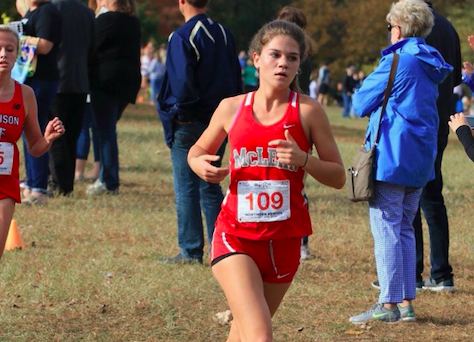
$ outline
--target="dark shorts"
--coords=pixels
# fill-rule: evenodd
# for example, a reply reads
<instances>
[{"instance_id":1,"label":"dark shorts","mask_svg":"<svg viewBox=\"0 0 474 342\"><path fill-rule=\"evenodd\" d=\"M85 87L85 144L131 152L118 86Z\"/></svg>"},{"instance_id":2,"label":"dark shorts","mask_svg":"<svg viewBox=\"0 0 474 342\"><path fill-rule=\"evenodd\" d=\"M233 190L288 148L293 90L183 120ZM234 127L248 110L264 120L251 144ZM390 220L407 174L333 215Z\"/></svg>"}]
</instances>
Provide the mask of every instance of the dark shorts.
<instances>
[{"instance_id":1,"label":"dark shorts","mask_svg":"<svg viewBox=\"0 0 474 342\"><path fill-rule=\"evenodd\" d=\"M323 94L324 95L328 93L329 91L329 86L326 84L321 84L319 88L319 94Z\"/></svg>"}]
</instances>

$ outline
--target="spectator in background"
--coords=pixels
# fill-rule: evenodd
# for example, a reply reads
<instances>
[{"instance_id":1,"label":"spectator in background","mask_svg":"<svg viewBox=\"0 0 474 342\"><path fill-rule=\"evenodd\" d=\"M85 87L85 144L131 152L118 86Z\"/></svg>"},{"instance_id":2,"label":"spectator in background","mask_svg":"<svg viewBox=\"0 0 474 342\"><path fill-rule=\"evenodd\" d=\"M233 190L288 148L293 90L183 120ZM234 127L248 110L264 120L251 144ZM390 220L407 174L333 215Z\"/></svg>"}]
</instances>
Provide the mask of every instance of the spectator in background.
<instances>
[{"instance_id":1,"label":"spectator in background","mask_svg":"<svg viewBox=\"0 0 474 342\"><path fill-rule=\"evenodd\" d=\"M460 84L453 88L453 99L455 103L455 112L462 112L464 111L463 106L462 99L464 96L464 92L462 86L462 84Z\"/></svg>"},{"instance_id":2,"label":"spectator in background","mask_svg":"<svg viewBox=\"0 0 474 342\"><path fill-rule=\"evenodd\" d=\"M365 74L364 71L360 70L359 69L358 76L358 82L357 89L361 87L366 77L365 78Z\"/></svg>"},{"instance_id":3,"label":"spectator in background","mask_svg":"<svg viewBox=\"0 0 474 342\"><path fill-rule=\"evenodd\" d=\"M65 134L55 140L50 149L50 168L53 184L53 189L64 195L70 194L73 190L74 183L77 141L81 131L86 104L86 97L89 92L88 64L91 57L94 45L94 12L85 5L76 0L53 0L53 3L58 10L61 21L61 39L58 52L59 82L59 88L51 109L52 114L60 118L66 128Z\"/></svg>"},{"instance_id":4,"label":"spectator in background","mask_svg":"<svg viewBox=\"0 0 474 342\"><path fill-rule=\"evenodd\" d=\"M163 126L166 142L171 151L178 223L178 243L181 251L174 257L160 257L160 263L202 263L204 242L203 225L201 214L202 209L206 218L208 239L211 243L214 230L214 225L223 197L220 185L203 181L191 170L187 162L188 151L207 127L214 111L223 98L235 95L242 91L242 81L241 70L233 38L229 31L220 24L210 19L205 12L209 0L179 0L178 5L186 23L174 32L169 39L165 74L158 98L157 108ZM220 167L226 144L223 143L213 164Z\"/></svg>"},{"instance_id":5,"label":"spectator in background","mask_svg":"<svg viewBox=\"0 0 474 342\"><path fill-rule=\"evenodd\" d=\"M361 87L363 82L364 74L362 71L357 72L356 70L353 75L354 88L354 92ZM358 118L358 117L354 110L354 108L351 104L350 117L352 119ZM362 80L360 77L362 74Z\"/></svg>"},{"instance_id":6,"label":"spectator in background","mask_svg":"<svg viewBox=\"0 0 474 342\"><path fill-rule=\"evenodd\" d=\"M442 193L443 187L443 180L441 167L443 154L448 142L449 129L448 124L449 118L454 112L454 104L452 100L453 88L461 83L461 58L459 37L455 29L448 20L435 11L431 3L425 0L431 9L435 19L434 26L430 34L426 39L427 44L436 48L447 62L455 68L445 81L438 86L439 94L437 105L439 120L437 151L435 163L435 179L427 183L420 198L420 205L428 224L430 240L430 254L431 268L430 275L424 282L422 278L424 267L423 239L421 215L419 209L414 220L417 252L417 265L416 269L417 281L417 287L437 291L455 291L452 269L449 260L449 227L446 207Z\"/></svg>"},{"instance_id":7,"label":"spectator in background","mask_svg":"<svg viewBox=\"0 0 474 342\"><path fill-rule=\"evenodd\" d=\"M149 94L150 88L150 84L149 75L150 65L152 61L154 53L154 47L153 42L150 41L146 46L141 49L140 61L141 83L140 90L140 94L138 98L138 102L141 103L148 100L150 93Z\"/></svg>"},{"instance_id":8,"label":"spectator in background","mask_svg":"<svg viewBox=\"0 0 474 342\"><path fill-rule=\"evenodd\" d=\"M342 88L343 108L342 117L346 118L350 116L350 114L352 107L352 96L354 92L355 86L355 82L353 76L355 72L355 66L348 66L346 69L346 74L342 82Z\"/></svg>"},{"instance_id":9,"label":"spectator in background","mask_svg":"<svg viewBox=\"0 0 474 342\"><path fill-rule=\"evenodd\" d=\"M451 292L455 291L452 268L449 262L449 227L446 207L442 193L443 187L443 179L441 170L443 154L448 142L449 129L448 124L450 115L454 113L455 105L453 98L453 88L462 82L461 69L461 58L459 37L455 29L449 21L434 10L431 2L425 1L430 8L434 16L434 25L432 31L426 38L426 43L439 51L446 62L453 66L454 70L438 88L437 110L439 119L437 146L437 154L434 164L435 178L426 184L421 195L419 208L413 222L416 240L416 286L417 290L447 291ZM431 264L430 277L424 280L422 276L424 269L424 249L421 214L421 208L428 224L430 240L430 260ZM371 286L379 289L379 281L374 281Z\"/></svg>"},{"instance_id":10,"label":"spectator in background","mask_svg":"<svg viewBox=\"0 0 474 342\"><path fill-rule=\"evenodd\" d=\"M158 51L161 60L165 65L166 61L166 54L167 56L166 44L164 43L162 43L159 48Z\"/></svg>"},{"instance_id":11,"label":"spectator in background","mask_svg":"<svg viewBox=\"0 0 474 342\"><path fill-rule=\"evenodd\" d=\"M75 181L80 182L87 180L95 181L99 178L100 164L100 157L98 149L98 144L97 135L93 127L93 119L92 110L90 102L90 94L88 94L86 98L86 105L84 115L82 128L77 141L76 158ZM93 167L89 174L85 177L85 170L91 144L92 139L94 158ZM88 5L96 14L97 17L101 8L97 6L97 2L94 0L89 0Z\"/></svg>"},{"instance_id":12,"label":"spectator in background","mask_svg":"<svg viewBox=\"0 0 474 342\"><path fill-rule=\"evenodd\" d=\"M257 71L253 64L253 62L250 58L246 60L246 65L243 72L244 92L250 92L258 88L258 84Z\"/></svg>"},{"instance_id":13,"label":"spectator in background","mask_svg":"<svg viewBox=\"0 0 474 342\"><path fill-rule=\"evenodd\" d=\"M310 78L311 80L309 87L309 96L314 99L317 100L318 98L318 77L319 73L317 70L313 70L313 71Z\"/></svg>"},{"instance_id":14,"label":"spectator in background","mask_svg":"<svg viewBox=\"0 0 474 342\"><path fill-rule=\"evenodd\" d=\"M323 63L319 70L318 77L319 90L318 95L318 102L322 105L326 107L328 104L328 96L330 89L329 87L330 83L330 76L329 78L330 71L327 65L327 63Z\"/></svg>"},{"instance_id":15,"label":"spectator in background","mask_svg":"<svg viewBox=\"0 0 474 342\"><path fill-rule=\"evenodd\" d=\"M36 70L33 76L27 78L25 82L28 85L34 90L38 107L38 119L41 131L43 134L48 122L50 110L58 88L59 72L57 60L58 48L61 37L60 32L61 22L59 13L55 6L48 0L29 0L29 9L24 17L23 34L40 38L36 51L37 57L37 63ZM33 157L27 150L27 144L24 136L23 142L25 154L26 179L23 194L25 199L23 203L28 205L35 204L42 204L46 203L46 197L49 174L49 154L46 153L37 158Z\"/></svg>"},{"instance_id":16,"label":"spectator in background","mask_svg":"<svg viewBox=\"0 0 474 342\"><path fill-rule=\"evenodd\" d=\"M463 75L462 82L467 85L471 92L474 93L474 63L468 62L470 61L465 61L463 64L464 69L463 70ZM468 38L468 42L472 50L474 51L474 35L469 35Z\"/></svg>"},{"instance_id":17,"label":"spectator in background","mask_svg":"<svg viewBox=\"0 0 474 342\"><path fill-rule=\"evenodd\" d=\"M28 0L16 0L16 1L15 5L18 12L22 18L24 17L29 9L29 4Z\"/></svg>"},{"instance_id":18,"label":"spectator in background","mask_svg":"<svg viewBox=\"0 0 474 342\"><path fill-rule=\"evenodd\" d=\"M100 155L97 135L95 132L93 125L93 117L90 99L90 95L87 94L85 110L83 121L83 125L77 141L75 174L75 182L90 181L95 181L99 178L100 166ZM89 174L85 176L85 170L90 149L91 143L92 142L94 158L93 167Z\"/></svg>"},{"instance_id":19,"label":"spectator in background","mask_svg":"<svg viewBox=\"0 0 474 342\"><path fill-rule=\"evenodd\" d=\"M118 194L120 182L119 177L119 156L116 127L117 123L126 107L130 103L135 103L140 86L141 77L140 72L140 24L136 14L136 6L134 0L103 0L103 6L107 11L96 18L95 24L95 56L91 68L92 81L91 90L91 103L94 121L94 128L97 132L100 160L100 175L96 182L88 187L86 192L90 195L111 194Z\"/></svg>"},{"instance_id":20,"label":"spectator in background","mask_svg":"<svg viewBox=\"0 0 474 342\"><path fill-rule=\"evenodd\" d=\"M240 66L243 73L243 71L247 64L246 63L248 58L246 52L242 50L241 52L240 50L238 57Z\"/></svg>"},{"instance_id":21,"label":"spectator in background","mask_svg":"<svg viewBox=\"0 0 474 342\"><path fill-rule=\"evenodd\" d=\"M334 104L338 107L344 108L342 107L344 106L342 92L343 86L341 82L338 82L336 88L336 89L334 92L333 98L334 100Z\"/></svg>"},{"instance_id":22,"label":"spectator in background","mask_svg":"<svg viewBox=\"0 0 474 342\"><path fill-rule=\"evenodd\" d=\"M162 61L162 55L159 50L155 50L153 57L150 64L149 71L150 95L150 99L152 104L156 105L156 100L164 77L165 69L165 64L163 59Z\"/></svg>"},{"instance_id":23,"label":"spectator in background","mask_svg":"<svg viewBox=\"0 0 474 342\"><path fill-rule=\"evenodd\" d=\"M458 138L462 144L468 157L474 162L474 139L471 125L468 122L463 113L456 113L455 115L451 115L448 124L453 132L455 132ZM463 81L469 88L474 93L474 65L467 61L463 63L464 67L463 74ZM468 43L474 52L474 35L470 35L468 38Z\"/></svg>"},{"instance_id":24,"label":"spectator in background","mask_svg":"<svg viewBox=\"0 0 474 342\"><path fill-rule=\"evenodd\" d=\"M450 116L450 120L448 123L453 132L456 133L459 140L462 144L468 157L474 162L474 138L472 134L472 129L463 113L457 113Z\"/></svg>"},{"instance_id":25,"label":"spectator in background","mask_svg":"<svg viewBox=\"0 0 474 342\"><path fill-rule=\"evenodd\" d=\"M401 320L413 322L416 318L412 303L416 296L416 246L413 225L423 187L435 177L434 164L436 157L437 129L439 121L436 104L438 93L438 87L452 71L452 66L446 63L438 51L426 43L424 38L429 34L434 24L434 18L429 7L421 0L405 0L393 4L386 18L391 36L391 46L382 52L382 58L377 68L366 80L360 89L356 91L353 102L355 111L361 117L370 116L367 130L365 150L375 146L374 191L374 198L369 201L370 226L374 240L374 251L380 287L379 300L367 311L351 317L350 321L355 324L364 324L373 320L391 323ZM395 69L393 87L387 97L387 106L383 105L388 79L392 69L393 62L398 56L399 62Z\"/></svg>"}]
</instances>

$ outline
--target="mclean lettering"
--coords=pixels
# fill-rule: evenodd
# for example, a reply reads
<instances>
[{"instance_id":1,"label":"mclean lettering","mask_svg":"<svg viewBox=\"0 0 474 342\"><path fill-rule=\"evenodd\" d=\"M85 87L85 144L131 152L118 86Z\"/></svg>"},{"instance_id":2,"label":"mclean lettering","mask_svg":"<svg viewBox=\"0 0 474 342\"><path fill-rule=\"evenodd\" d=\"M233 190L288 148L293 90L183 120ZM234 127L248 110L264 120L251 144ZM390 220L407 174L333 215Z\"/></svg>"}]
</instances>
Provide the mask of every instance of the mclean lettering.
<instances>
[{"instance_id":1,"label":"mclean lettering","mask_svg":"<svg viewBox=\"0 0 474 342\"><path fill-rule=\"evenodd\" d=\"M276 148L267 148L267 157L263 157L264 151L264 147L257 147L255 151L249 151L244 147L240 148L240 152L236 149L233 150L234 164L235 169L246 167L254 167L258 166L263 167L274 167L295 172L298 170L298 166L292 166L278 162Z\"/></svg>"}]
</instances>

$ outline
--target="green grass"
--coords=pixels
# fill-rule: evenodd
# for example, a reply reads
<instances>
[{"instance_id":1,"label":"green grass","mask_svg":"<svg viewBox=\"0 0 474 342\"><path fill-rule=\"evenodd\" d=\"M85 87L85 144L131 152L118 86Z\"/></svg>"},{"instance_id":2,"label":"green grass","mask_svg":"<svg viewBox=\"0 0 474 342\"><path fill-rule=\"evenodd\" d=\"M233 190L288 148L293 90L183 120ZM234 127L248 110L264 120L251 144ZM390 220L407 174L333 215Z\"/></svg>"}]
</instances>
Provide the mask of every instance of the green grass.
<instances>
[{"instance_id":1,"label":"green grass","mask_svg":"<svg viewBox=\"0 0 474 342\"><path fill-rule=\"evenodd\" d=\"M26 249L5 253L0 265L0 341L225 341L228 328L213 321L213 315L227 309L224 297L208 266L173 266L157 264L157 256L177 254L176 223L169 151L164 143L161 126L152 106L140 105L129 108L119 123L121 182L120 195L92 198L85 196L86 184L78 184L72 197L50 199L48 205L41 207L17 206L15 214ZM474 237L472 226L474 187L473 166L453 134L445 154L443 168L445 183L445 195L451 226L451 260L458 292L454 294L421 293L415 304L418 322L413 324L386 325L374 324L370 330L358 331L348 321L349 316L366 309L377 300L377 293L369 284L375 277L373 243L368 223L368 209L365 203L353 204L346 199L345 189L339 191L324 187L309 178L307 186L314 232L310 239L310 247L314 258L302 264L298 274L274 321L275 341L472 341L474 337L474 251ZM363 139L366 119L352 120L340 118L340 110L331 108L328 112L346 167Z\"/></svg>"}]
</instances>

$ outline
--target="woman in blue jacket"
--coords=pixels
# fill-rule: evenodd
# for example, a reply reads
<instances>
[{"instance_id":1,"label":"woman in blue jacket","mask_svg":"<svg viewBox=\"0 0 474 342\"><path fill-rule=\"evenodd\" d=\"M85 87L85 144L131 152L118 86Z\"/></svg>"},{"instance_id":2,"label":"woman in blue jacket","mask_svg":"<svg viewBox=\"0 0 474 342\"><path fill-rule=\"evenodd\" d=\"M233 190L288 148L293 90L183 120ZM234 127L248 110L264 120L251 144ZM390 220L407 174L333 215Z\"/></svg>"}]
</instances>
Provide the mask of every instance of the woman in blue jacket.
<instances>
[{"instance_id":1,"label":"woman in blue jacket","mask_svg":"<svg viewBox=\"0 0 474 342\"><path fill-rule=\"evenodd\" d=\"M399 62L392 90L380 126L375 159L375 198L369 202L370 223L374 241L375 257L380 288L380 295L377 303L370 310L349 318L353 324L363 324L372 320L378 320L389 323L396 322L401 319L409 321L416 320L411 301L415 299L416 287L416 264L415 237L412 223L417 210L422 189L426 183L434 178L434 164L437 147L437 136L439 120L436 105L438 94L438 85L448 76L452 69L444 60L438 51L425 43L424 39L430 32L434 23L433 14L425 2L418 0L406 0L393 4L387 18L391 38L392 46L382 51L382 58L376 70L366 78L362 86L353 96L353 106L356 113L362 117L370 115L366 136L367 140L367 150L373 145L382 108L382 103L394 54L399 54Z\"/></svg>"}]
</instances>

